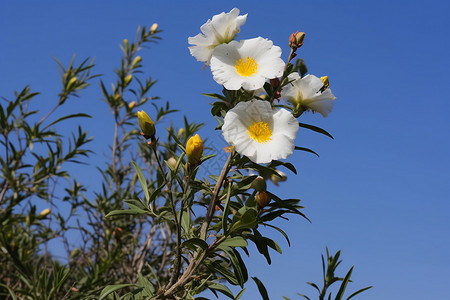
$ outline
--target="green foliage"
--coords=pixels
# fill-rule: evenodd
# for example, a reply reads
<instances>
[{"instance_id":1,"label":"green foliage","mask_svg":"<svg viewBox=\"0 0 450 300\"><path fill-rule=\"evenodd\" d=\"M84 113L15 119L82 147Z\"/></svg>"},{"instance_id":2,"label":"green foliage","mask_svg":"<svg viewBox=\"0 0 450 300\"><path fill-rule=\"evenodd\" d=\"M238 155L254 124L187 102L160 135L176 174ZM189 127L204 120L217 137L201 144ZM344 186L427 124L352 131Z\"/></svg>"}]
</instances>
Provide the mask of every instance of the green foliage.
<instances>
[{"instance_id":1,"label":"green foliage","mask_svg":"<svg viewBox=\"0 0 450 300\"><path fill-rule=\"evenodd\" d=\"M338 300L344 299L344 294L351 277L353 270L352 266L344 278L338 277L335 274L337 268L342 261L343 260L339 260L341 252L342 251L338 251L334 256L330 255L328 249L326 249L327 256L326 263L323 254L322 257L323 281L323 286L321 289L317 284L310 282L306 283L316 289L319 294L319 300L328 299L332 299L332 294L330 291L328 294L329 289L333 284L337 282L341 282L339 289L333 299ZM345 299L348 300L365 291L373 287L371 286L358 290ZM310 298L302 294L297 294L309 300Z\"/></svg>"}]
</instances>

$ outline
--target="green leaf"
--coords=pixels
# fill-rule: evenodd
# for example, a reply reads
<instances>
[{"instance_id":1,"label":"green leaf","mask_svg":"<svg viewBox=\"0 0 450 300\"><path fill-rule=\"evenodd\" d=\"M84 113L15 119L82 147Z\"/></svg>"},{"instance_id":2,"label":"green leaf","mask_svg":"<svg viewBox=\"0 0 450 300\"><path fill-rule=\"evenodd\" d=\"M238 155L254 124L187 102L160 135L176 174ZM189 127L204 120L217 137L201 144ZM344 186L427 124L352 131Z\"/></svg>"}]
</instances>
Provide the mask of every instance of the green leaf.
<instances>
[{"instance_id":1,"label":"green leaf","mask_svg":"<svg viewBox=\"0 0 450 300\"><path fill-rule=\"evenodd\" d=\"M256 277L252 277L252 278L256 284L261 295L263 300L269 300L268 294L266 289L262 282Z\"/></svg>"},{"instance_id":2,"label":"green leaf","mask_svg":"<svg viewBox=\"0 0 450 300\"><path fill-rule=\"evenodd\" d=\"M226 195L225 205L222 218L222 226L225 236L228 232L228 225L227 225L229 210L230 201L231 189L232 184L231 181L228 185L227 196Z\"/></svg>"},{"instance_id":3,"label":"green leaf","mask_svg":"<svg viewBox=\"0 0 450 300\"><path fill-rule=\"evenodd\" d=\"M234 299L234 296L230 289L226 286L221 284L212 282L213 283L209 283L205 284L207 285L209 289L220 292L232 299Z\"/></svg>"},{"instance_id":4,"label":"green leaf","mask_svg":"<svg viewBox=\"0 0 450 300\"><path fill-rule=\"evenodd\" d=\"M193 238L188 240L187 240L181 244L182 247L186 247L196 250L196 247L199 247L205 250L208 248L208 244L203 240L199 238Z\"/></svg>"},{"instance_id":5,"label":"green leaf","mask_svg":"<svg viewBox=\"0 0 450 300\"><path fill-rule=\"evenodd\" d=\"M132 162L132 163L138 175L139 180L142 187L144 191L146 202L147 200L147 206L150 202L150 196L149 194L147 182L141 170L137 164L133 161Z\"/></svg>"},{"instance_id":6,"label":"green leaf","mask_svg":"<svg viewBox=\"0 0 450 300\"><path fill-rule=\"evenodd\" d=\"M225 240L220 244L221 246L238 247L244 247L248 246L248 243L243 237L239 236L234 236L236 237L232 237L228 238Z\"/></svg>"},{"instance_id":7,"label":"green leaf","mask_svg":"<svg viewBox=\"0 0 450 300\"><path fill-rule=\"evenodd\" d=\"M67 119L79 117L84 117L91 118L93 117L89 115L84 113L76 113L78 114L73 114L62 117L54 121L45 127L43 130L45 130L51 126L59 122Z\"/></svg>"},{"instance_id":8,"label":"green leaf","mask_svg":"<svg viewBox=\"0 0 450 300\"><path fill-rule=\"evenodd\" d=\"M303 147L295 146L295 150L298 150L307 152L312 153L319 157L320 157L316 152L308 148Z\"/></svg>"},{"instance_id":9,"label":"green leaf","mask_svg":"<svg viewBox=\"0 0 450 300\"><path fill-rule=\"evenodd\" d=\"M234 299L237 300L241 299L240 298L243 294L245 290L245 288L243 288L236 296Z\"/></svg>"},{"instance_id":10,"label":"green leaf","mask_svg":"<svg viewBox=\"0 0 450 300\"><path fill-rule=\"evenodd\" d=\"M299 123L299 126L316 132L323 134L333 139L334 139L332 135L323 129L316 126L311 125L302 123Z\"/></svg>"},{"instance_id":11,"label":"green leaf","mask_svg":"<svg viewBox=\"0 0 450 300\"><path fill-rule=\"evenodd\" d=\"M230 270L228 265L224 265L220 263L220 260L216 261L211 261L205 262L205 264L210 270L223 276L230 284L235 285L239 285L239 282L236 275Z\"/></svg>"},{"instance_id":12,"label":"green leaf","mask_svg":"<svg viewBox=\"0 0 450 300\"><path fill-rule=\"evenodd\" d=\"M147 211L141 209L133 208L135 209L121 210L114 210L107 214L105 217L106 218L117 215L134 215L147 214Z\"/></svg>"},{"instance_id":13,"label":"green leaf","mask_svg":"<svg viewBox=\"0 0 450 300\"><path fill-rule=\"evenodd\" d=\"M307 299L308 300L312 300L310 298L305 295L298 293L297 294L297 295L301 296Z\"/></svg>"},{"instance_id":14,"label":"green leaf","mask_svg":"<svg viewBox=\"0 0 450 300\"><path fill-rule=\"evenodd\" d=\"M335 298L335 300L341 300L345 291L347 285L350 279L353 269L353 267L351 267L349 271L346 275L342 283L341 284L340 288Z\"/></svg>"},{"instance_id":15,"label":"green leaf","mask_svg":"<svg viewBox=\"0 0 450 300\"><path fill-rule=\"evenodd\" d=\"M361 289L354 293L350 295L347 299L348 300L361 293L373 287L374 286L371 286Z\"/></svg>"},{"instance_id":16,"label":"green leaf","mask_svg":"<svg viewBox=\"0 0 450 300\"><path fill-rule=\"evenodd\" d=\"M257 212L255 209L249 208L237 221L233 223L229 233L239 230L245 229L249 229L255 227L257 224Z\"/></svg>"},{"instance_id":17,"label":"green leaf","mask_svg":"<svg viewBox=\"0 0 450 300\"><path fill-rule=\"evenodd\" d=\"M289 247L290 247L290 241L287 234L281 229L277 227L270 224L265 223L261 224L272 228L280 232L285 238L287 242Z\"/></svg>"},{"instance_id":18,"label":"green leaf","mask_svg":"<svg viewBox=\"0 0 450 300\"><path fill-rule=\"evenodd\" d=\"M15 294L13 290L11 288L4 284L0 284L0 286L2 286L7 289L9 294L13 300L18 300L18 299Z\"/></svg>"},{"instance_id":19,"label":"green leaf","mask_svg":"<svg viewBox=\"0 0 450 300\"><path fill-rule=\"evenodd\" d=\"M104 288L101 292L99 298L99 300L107 299L106 298L107 296L112 293L116 291L125 287L132 286L136 286L133 284L118 284L116 285L109 285Z\"/></svg>"},{"instance_id":20,"label":"green leaf","mask_svg":"<svg viewBox=\"0 0 450 300\"><path fill-rule=\"evenodd\" d=\"M138 279L139 287L143 288L144 296L149 297L153 296L153 294L155 291L155 289L153 285L148 279L143 276L141 272L139 272L138 275Z\"/></svg>"}]
</instances>

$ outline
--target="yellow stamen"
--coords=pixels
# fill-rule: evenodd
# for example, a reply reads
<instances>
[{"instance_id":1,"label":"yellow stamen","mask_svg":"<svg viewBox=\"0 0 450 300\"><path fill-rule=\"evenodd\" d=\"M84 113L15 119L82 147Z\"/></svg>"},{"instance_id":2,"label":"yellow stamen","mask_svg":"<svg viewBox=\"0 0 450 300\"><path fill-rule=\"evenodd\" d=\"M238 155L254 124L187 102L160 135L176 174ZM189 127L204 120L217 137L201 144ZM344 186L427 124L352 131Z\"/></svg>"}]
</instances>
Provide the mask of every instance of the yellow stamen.
<instances>
[{"instance_id":1,"label":"yellow stamen","mask_svg":"<svg viewBox=\"0 0 450 300\"><path fill-rule=\"evenodd\" d=\"M236 61L235 67L238 74L245 77L249 77L256 73L258 69L258 65L254 59L248 56L247 57L244 61L243 57Z\"/></svg>"},{"instance_id":2,"label":"yellow stamen","mask_svg":"<svg viewBox=\"0 0 450 300\"><path fill-rule=\"evenodd\" d=\"M329 88L329 83L328 76L324 76L320 78L322 80L323 84L323 88L324 90L328 88Z\"/></svg>"},{"instance_id":3,"label":"yellow stamen","mask_svg":"<svg viewBox=\"0 0 450 300\"><path fill-rule=\"evenodd\" d=\"M269 129L269 124L264 122L255 122L250 126L249 126L247 131L251 139L252 139L259 143L266 143L270 141L271 140L272 132L270 128Z\"/></svg>"}]
</instances>

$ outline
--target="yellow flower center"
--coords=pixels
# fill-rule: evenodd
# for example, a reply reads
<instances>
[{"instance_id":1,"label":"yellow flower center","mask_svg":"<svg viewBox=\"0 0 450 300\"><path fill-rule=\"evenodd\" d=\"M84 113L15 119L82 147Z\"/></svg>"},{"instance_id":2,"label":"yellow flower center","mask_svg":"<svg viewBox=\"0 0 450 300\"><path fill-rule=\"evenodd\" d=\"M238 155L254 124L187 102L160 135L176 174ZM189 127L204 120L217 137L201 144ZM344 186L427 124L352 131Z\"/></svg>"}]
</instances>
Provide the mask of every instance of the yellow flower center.
<instances>
[{"instance_id":1,"label":"yellow flower center","mask_svg":"<svg viewBox=\"0 0 450 300\"><path fill-rule=\"evenodd\" d=\"M243 57L236 61L235 67L238 74L245 77L249 77L256 73L258 69L258 65L254 59L248 56L247 57L244 61Z\"/></svg>"},{"instance_id":2,"label":"yellow flower center","mask_svg":"<svg viewBox=\"0 0 450 300\"><path fill-rule=\"evenodd\" d=\"M270 141L271 140L272 132L269 127L269 124L265 122L255 122L250 126L249 126L247 131L251 139L252 139L259 143L266 143Z\"/></svg>"}]
</instances>

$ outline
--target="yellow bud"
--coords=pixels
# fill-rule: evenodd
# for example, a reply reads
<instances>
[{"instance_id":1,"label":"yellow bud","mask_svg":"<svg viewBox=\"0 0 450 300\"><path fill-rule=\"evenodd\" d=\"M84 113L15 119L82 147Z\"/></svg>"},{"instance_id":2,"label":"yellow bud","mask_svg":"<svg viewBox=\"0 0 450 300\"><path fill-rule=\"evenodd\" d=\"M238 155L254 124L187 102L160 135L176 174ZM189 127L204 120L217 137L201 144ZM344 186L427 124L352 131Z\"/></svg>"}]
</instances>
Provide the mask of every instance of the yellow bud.
<instances>
[{"instance_id":1,"label":"yellow bud","mask_svg":"<svg viewBox=\"0 0 450 300\"><path fill-rule=\"evenodd\" d=\"M122 232L123 232L122 228L118 227L115 227L114 232L113 230L113 235L116 240L120 240L121 236L122 236Z\"/></svg>"},{"instance_id":2,"label":"yellow bud","mask_svg":"<svg viewBox=\"0 0 450 300\"><path fill-rule=\"evenodd\" d=\"M130 74L126 76L124 80L124 82L126 86L131 82L132 78L132 74Z\"/></svg>"},{"instance_id":3,"label":"yellow bud","mask_svg":"<svg viewBox=\"0 0 450 300\"><path fill-rule=\"evenodd\" d=\"M137 103L135 101L131 101L133 102L130 102L128 106L130 110L131 109L135 107Z\"/></svg>"},{"instance_id":4,"label":"yellow bud","mask_svg":"<svg viewBox=\"0 0 450 300\"><path fill-rule=\"evenodd\" d=\"M70 257L72 260L78 253L79 255L80 249L76 248L71 252Z\"/></svg>"},{"instance_id":5,"label":"yellow bud","mask_svg":"<svg viewBox=\"0 0 450 300\"><path fill-rule=\"evenodd\" d=\"M30 217L28 216L26 216L25 221L27 227L30 227L31 223Z\"/></svg>"},{"instance_id":6,"label":"yellow bud","mask_svg":"<svg viewBox=\"0 0 450 300\"><path fill-rule=\"evenodd\" d=\"M51 210L49 208L45 208L47 209L42 210L38 216L38 218L42 219L43 218L44 218L51 213Z\"/></svg>"},{"instance_id":7,"label":"yellow bud","mask_svg":"<svg viewBox=\"0 0 450 300\"><path fill-rule=\"evenodd\" d=\"M257 204L258 208L263 208L269 204L271 199L268 193L266 192L258 192L257 196L256 197Z\"/></svg>"},{"instance_id":8,"label":"yellow bud","mask_svg":"<svg viewBox=\"0 0 450 300\"><path fill-rule=\"evenodd\" d=\"M123 41L125 47L125 51L129 52L128 51L129 45L128 42L128 41L129 40L125 39Z\"/></svg>"},{"instance_id":9,"label":"yellow bud","mask_svg":"<svg viewBox=\"0 0 450 300\"><path fill-rule=\"evenodd\" d=\"M182 128L180 128L177 135L177 137L179 140L184 132L184 129Z\"/></svg>"},{"instance_id":10,"label":"yellow bud","mask_svg":"<svg viewBox=\"0 0 450 300\"><path fill-rule=\"evenodd\" d=\"M159 24L155 23L151 26L150 31L151 34L156 33L154 32L158 29L158 25Z\"/></svg>"},{"instance_id":11,"label":"yellow bud","mask_svg":"<svg viewBox=\"0 0 450 300\"><path fill-rule=\"evenodd\" d=\"M323 87L324 90L328 88L329 88L329 83L328 76L324 76L320 78L322 81L324 86Z\"/></svg>"},{"instance_id":12,"label":"yellow bud","mask_svg":"<svg viewBox=\"0 0 450 300\"><path fill-rule=\"evenodd\" d=\"M154 137L154 136L156 132L155 125L154 123L148 115L142 110L143 111L137 112L137 114L140 128L145 137L148 138Z\"/></svg>"},{"instance_id":13,"label":"yellow bud","mask_svg":"<svg viewBox=\"0 0 450 300\"><path fill-rule=\"evenodd\" d=\"M141 63L142 58L140 56L136 56L131 65L131 68L134 68L140 61Z\"/></svg>"},{"instance_id":14,"label":"yellow bud","mask_svg":"<svg viewBox=\"0 0 450 300\"><path fill-rule=\"evenodd\" d=\"M188 162L189 163L193 165L197 165L200 163L200 159L203 153L203 144L201 139L197 133L196 135L192 137L187 141L186 150L186 154Z\"/></svg>"},{"instance_id":15,"label":"yellow bud","mask_svg":"<svg viewBox=\"0 0 450 300\"><path fill-rule=\"evenodd\" d=\"M177 161L174 157L170 157L167 162L170 167L172 170L175 169L177 162Z\"/></svg>"},{"instance_id":16,"label":"yellow bud","mask_svg":"<svg viewBox=\"0 0 450 300\"><path fill-rule=\"evenodd\" d=\"M77 81L77 77L72 77L69 81L67 85L67 89L70 89L75 82Z\"/></svg>"}]
</instances>

